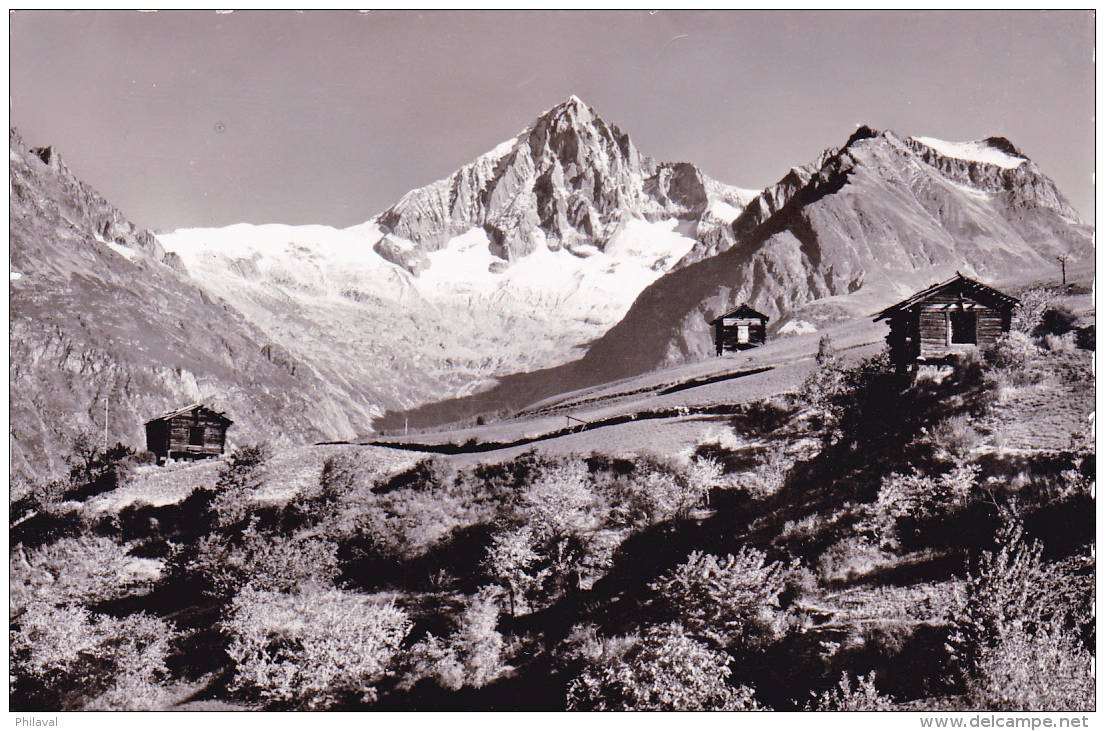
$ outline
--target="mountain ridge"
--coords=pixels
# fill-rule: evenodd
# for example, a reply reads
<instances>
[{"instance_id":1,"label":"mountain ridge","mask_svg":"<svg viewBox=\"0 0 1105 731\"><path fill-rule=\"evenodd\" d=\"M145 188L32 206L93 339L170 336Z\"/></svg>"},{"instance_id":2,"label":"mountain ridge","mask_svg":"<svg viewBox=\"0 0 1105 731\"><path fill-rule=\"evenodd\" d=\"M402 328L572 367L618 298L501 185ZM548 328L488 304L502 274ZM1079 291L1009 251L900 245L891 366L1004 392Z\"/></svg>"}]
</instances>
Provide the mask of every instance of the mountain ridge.
<instances>
[{"instance_id":1,"label":"mountain ridge","mask_svg":"<svg viewBox=\"0 0 1105 731\"><path fill-rule=\"evenodd\" d=\"M97 410L105 398L120 399L108 430L138 447L142 417L185 401L210 400L237 415L241 438L340 439L368 433L380 417L467 396L514 408L529 384L545 395L712 356L711 317L745 301L772 317L771 333L804 332L868 314L958 270L985 280L1024 270L1058 269L1054 256L1083 257L1092 253L1092 230L1039 168L1004 137L959 144L858 127L841 148L830 148L758 193L710 179L691 163L661 163L640 153L626 134L574 97L546 112L519 134L442 180L410 192L376 217L351 228L267 225L187 230L153 237L74 177L52 148L27 149L11 130L12 363L13 441L26 472L57 467L61 444L81 430L97 427ZM517 386L506 401L495 395L504 383ZM71 300L87 305L70 319ZM159 308L172 314L160 320L150 314Z\"/></svg>"}]
</instances>

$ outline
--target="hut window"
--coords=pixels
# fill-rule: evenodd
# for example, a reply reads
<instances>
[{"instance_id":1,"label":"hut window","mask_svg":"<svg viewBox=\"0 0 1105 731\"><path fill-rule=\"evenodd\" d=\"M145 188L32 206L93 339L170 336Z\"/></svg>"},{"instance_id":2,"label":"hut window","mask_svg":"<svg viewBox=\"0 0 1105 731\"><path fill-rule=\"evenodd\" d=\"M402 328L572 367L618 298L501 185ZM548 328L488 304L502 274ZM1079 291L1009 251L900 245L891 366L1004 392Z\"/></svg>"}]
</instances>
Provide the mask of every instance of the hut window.
<instances>
[{"instance_id":1,"label":"hut window","mask_svg":"<svg viewBox=\"0 0 1105 731\"><path fill-rule=\"evenodd\" d=\"M951 311L950 316L951 344L977 344L977 316L975 312L971 311Z\"/></svg>"},{"instance_id":2,"label":"hut window","mask_svg":"<svg viewBox=\"0 0 1105 731\"><path fill-rule=\"evenodd\" d=\"M204 437L204 426L200 424L191 426L189 432L189 445L202 445Z\"/></svg>"}]
</instances>

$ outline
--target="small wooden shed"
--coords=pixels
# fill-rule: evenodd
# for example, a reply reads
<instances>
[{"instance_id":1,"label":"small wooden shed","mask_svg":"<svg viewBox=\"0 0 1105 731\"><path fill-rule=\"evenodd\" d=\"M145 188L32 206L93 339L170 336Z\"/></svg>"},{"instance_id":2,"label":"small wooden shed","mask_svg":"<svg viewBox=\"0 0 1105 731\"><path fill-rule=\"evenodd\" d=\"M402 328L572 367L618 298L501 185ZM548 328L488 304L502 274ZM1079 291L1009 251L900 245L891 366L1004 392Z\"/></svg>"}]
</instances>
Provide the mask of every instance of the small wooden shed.
<instances>
[{"instance_id":1,"label":"small wooden shed","mask_svg":"<svg viewBox=\"0 0 1105 731\"><path fill-rule=\"evenodd\" d=\"M1010 329L1013 309L1020 301L995 289L957 273L953 279L933 286L876 314L875 321L887 319L891 328L887 338L892 363L902 370L918 365L945 365L953 355L972 348L989 346Z\"/></svg>"},{"instance_id":2,"label":"small wooden shed","mask_svg":"<svg viewBox=\"0 0 1105 731\"><path fill-rule=\"evenodd\" d=\"M145 423L148 450L158 456L159 460L170 459L201 459L220 455L224 452L227 430L233 422L222 413L208 408L201 404L194 404L169 412Z\"/></svg>"},{"instance_id":3,"label":"small wooden shed","mask_svg":"<svg viewBox=\"0 0 1105 731\"><path fill-rule=\"evenodd\" d=\"M736 309L709 322L715 330L715 348L718 356L726 352L743 350L763 345L766 339L766 324L769 318L753 309L745 303Z\"/></svg>"}]
</instances>

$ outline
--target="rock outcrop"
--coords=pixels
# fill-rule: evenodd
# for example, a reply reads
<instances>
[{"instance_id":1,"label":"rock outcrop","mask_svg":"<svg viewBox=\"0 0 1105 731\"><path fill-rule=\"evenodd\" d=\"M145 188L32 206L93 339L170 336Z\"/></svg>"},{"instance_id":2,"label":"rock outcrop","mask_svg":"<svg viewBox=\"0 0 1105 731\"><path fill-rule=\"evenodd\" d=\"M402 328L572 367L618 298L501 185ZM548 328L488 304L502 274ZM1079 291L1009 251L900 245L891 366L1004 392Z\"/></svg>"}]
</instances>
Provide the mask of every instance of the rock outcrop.
<instances>
[{"instance_id":1,"label":"rock outcrop","mask_svg":"<svg viewBox=\"0 0 1105 731\"><path fill-rule=\"evenodd\" d=\"M738 210L752 193L709 180L691 163L659 163L641 154L626 133L602 120L575 96L542 115L522 133L444 179L410 193L376 218L377 225L391 237L411 242L420 251L437 251L452 238L478 227L486 231L497 256L512 262L544 245L553 250L589 246L602 250L624 219L632 218L653 221L675 218L694 222L706 214L713 199ZM417 274L419 261L394 241L381 245L381 255Z\"/></svg>"}]
</instances>

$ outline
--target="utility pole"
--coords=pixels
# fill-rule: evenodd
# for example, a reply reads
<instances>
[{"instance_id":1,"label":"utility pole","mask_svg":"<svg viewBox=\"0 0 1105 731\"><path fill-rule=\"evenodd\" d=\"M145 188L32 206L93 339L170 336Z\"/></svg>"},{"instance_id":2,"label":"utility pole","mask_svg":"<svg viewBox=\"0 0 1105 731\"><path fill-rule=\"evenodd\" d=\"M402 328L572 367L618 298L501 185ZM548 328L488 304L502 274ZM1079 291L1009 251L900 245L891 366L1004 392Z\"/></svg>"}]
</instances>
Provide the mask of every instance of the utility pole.
<instances>
[{"instance_id":1,"label":"utility pole","mask_svg":"<svg viewBox=\"0 0 1105 731\"><path fill-rule=\"evenodd\" d=\"M1065 269L1065 264L1067 259L1069 255L1064 254L1055 258L1061 263L1062 271L1062 283L1065 287L1066 282Z\"/></svg>"},{"instance_id":2,"label":"utility pole","mask_svg":"<svg viewBox=\"0 0 1105 731\"><path fill-rule=\"evenodd\" d=\"M106 454L108 447L108 429L109 399L110 395L109 393L105 395L105 409L104 432L104 450Z\"/></svg>"}]
</instances>

